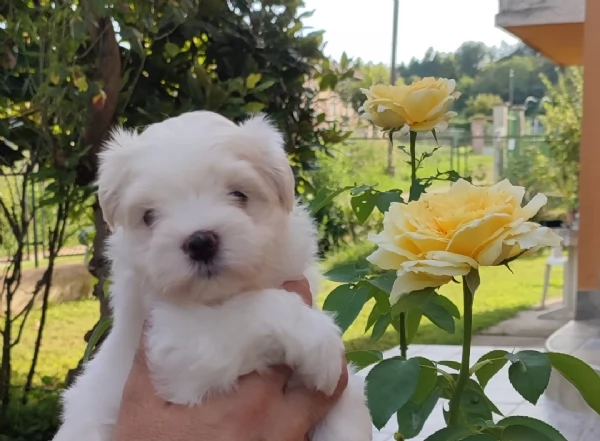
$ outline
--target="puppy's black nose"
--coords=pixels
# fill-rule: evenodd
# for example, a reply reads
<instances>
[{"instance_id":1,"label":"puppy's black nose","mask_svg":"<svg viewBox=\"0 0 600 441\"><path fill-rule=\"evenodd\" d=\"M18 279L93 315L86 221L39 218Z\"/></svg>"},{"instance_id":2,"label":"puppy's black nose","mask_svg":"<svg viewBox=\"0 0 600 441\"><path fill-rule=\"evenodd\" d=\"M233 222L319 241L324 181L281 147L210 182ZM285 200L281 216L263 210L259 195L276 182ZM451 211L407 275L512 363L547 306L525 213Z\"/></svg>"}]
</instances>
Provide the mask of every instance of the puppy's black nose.
<instances>
[{"instance_id":1,"label":"puppy's black nose","mask_svg":"<svg viewBox=\"0 0 600 441\"><path fill-rule=\"evenodd\" d=\"M207 263L213 259L217 253L219 245L219 239L216 233L209 231L197 231L187 238L182 247L183 251L194 261Z\"/></svg>"}]
</instances>

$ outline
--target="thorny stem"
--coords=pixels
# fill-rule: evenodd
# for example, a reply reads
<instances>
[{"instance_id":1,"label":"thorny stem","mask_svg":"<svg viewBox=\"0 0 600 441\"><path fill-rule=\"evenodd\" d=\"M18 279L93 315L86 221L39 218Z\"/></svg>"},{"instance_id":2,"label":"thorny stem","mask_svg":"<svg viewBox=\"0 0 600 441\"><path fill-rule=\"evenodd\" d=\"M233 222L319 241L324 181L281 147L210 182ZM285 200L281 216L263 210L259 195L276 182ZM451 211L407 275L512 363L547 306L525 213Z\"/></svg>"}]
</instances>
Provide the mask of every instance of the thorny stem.
<instances>
[{"instance_id":1,"label":"thorny stem","mask_svg":"<svg viewBox=\"0 0 600 441\"><path fill-rule=\"evenodd\" d=\"M400 313L399 320L400 349L401 356L405 359L407 359L408 346L407 342L406 325L406 317L405 313ZM390 148L393 148L393 137L394 131L390 131L389 138ZM411 159L411 165L415 163L414 156ZM411 139L411 145L412 143L412 137ZM412 174L416 174L416 171Z\"/></svg>"},{"instance_id":2,"label":"thorny stem","mask_svg":"<svg viewBox=\"0 0 600 441\"><path fill-rule=\"evenodd\" d=\"M449 426L457 426L459 422L461 398L470 375L470 354L472 334L472 320L473 312L472 310L474 295L469 288L466 277L463 277L463 281L464 323L461 367L456 385L452 396L449 403Z\"/></svg>"}]
</instances>

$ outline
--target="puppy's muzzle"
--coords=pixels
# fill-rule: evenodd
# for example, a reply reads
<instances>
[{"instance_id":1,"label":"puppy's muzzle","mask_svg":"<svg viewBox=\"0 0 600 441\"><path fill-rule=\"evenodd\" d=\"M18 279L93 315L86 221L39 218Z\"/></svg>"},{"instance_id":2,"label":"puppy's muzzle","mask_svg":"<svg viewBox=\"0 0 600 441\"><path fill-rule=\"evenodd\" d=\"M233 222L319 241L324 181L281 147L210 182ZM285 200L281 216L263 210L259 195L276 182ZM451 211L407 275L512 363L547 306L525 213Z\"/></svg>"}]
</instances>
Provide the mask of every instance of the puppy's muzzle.
<instances>
[{"instance_id":1,"label":"puppy's muzzle","mask_svg":"<svg viewBox=\"0 0 600 441\"><path fill-rule=\"evenodd\" d=\"M188 237L182 245L182 249L192 261L200 263L208 263L212 261L218 253L219 245L219 237L214 231L197 231Z\"/></svg>"}]
</instances>

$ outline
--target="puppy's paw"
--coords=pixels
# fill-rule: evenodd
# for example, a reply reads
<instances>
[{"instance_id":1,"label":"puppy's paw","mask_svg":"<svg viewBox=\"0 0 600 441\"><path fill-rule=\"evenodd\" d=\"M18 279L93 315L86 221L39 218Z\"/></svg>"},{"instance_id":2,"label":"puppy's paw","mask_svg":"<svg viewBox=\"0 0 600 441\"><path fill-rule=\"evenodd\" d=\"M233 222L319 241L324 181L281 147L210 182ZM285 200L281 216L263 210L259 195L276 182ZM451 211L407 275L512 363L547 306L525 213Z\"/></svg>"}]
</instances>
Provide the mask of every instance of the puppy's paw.
<instances>
[{"instance_id":1,"label":"puppy's paw","mask_svg":"<svg viewBox=\"0 0 600 441\"><path fill-rule=\"evenodd\" d=\"M310 437L311 441L336 441L340 440L349 441L371 441L373 428L370 412L366 404L366 399L364 395L364 378L354 375L350 366L349 384L338 401L329 412L317 425L314 429Z\"/></svg>"},{"instance_id":2,"label":"puppy's paw","mask_svg":"<svg viewBox=\"0 0 600 441\"><path fill-rule=\"evenodd\" d=\"M317 317L315 321L310 340L306 342L305 353L304 353L299 372L304 382L307 387L314 388L330 396L335 390L340 378L342 370L342 356L344 352L344 348L339 329L333 321L333 319L324 313L315 311Z\"/></svg>"}]
</instances>

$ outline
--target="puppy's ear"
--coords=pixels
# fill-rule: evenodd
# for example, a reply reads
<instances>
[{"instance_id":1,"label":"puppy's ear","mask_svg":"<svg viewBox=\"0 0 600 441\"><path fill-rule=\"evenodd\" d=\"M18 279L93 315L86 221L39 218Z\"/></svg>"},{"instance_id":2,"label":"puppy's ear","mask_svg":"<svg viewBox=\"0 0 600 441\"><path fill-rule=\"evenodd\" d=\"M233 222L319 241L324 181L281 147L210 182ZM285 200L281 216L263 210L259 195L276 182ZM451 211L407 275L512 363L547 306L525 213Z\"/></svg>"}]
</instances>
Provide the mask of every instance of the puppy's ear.
<instances>
[{"instance_id":1,"label":"puppy's ear","mask_svg":"<svg viewBox=\"0 0 600 441\"><path fill-rule=\"evenodd\" d=\"M241 153L245 159L251 162L277 196L279 202L284 209L291 212L295 202L295 182L293 173L284 149L284 141L282 135L267 117L259 114L252 117L243 123L240 127L244 132L244 140L253 145L246 145Z\"/></svg>"},{"instance_id":2,"label":"puppy's ear","mask_svg":"<svg viewBox=\"0 0 600 441\"><path fill-rule=\"evenodd\" d=\"M103 149L99 154L99 169L97 181L99 203L103 213L104 219L112 230L119 222L119 210L123 192L130 180L131 168L133 161L133 155L139 148L139 135L134 131L127 130L123 128L117 128L112 131L110 139L106 142Z\"/></svg>"}]
</instances>

